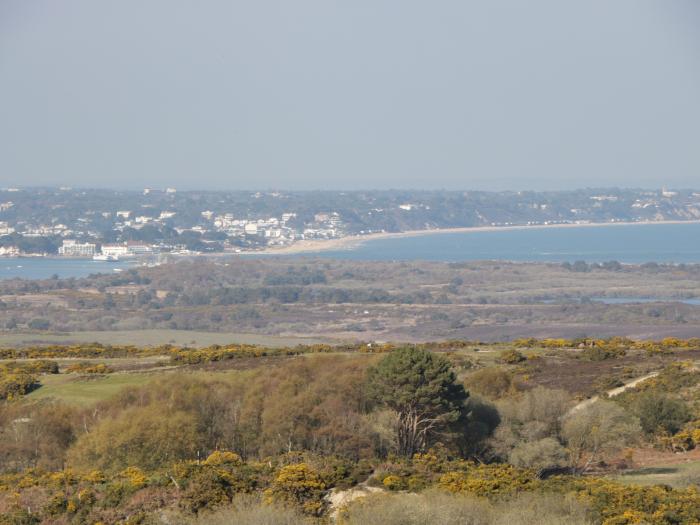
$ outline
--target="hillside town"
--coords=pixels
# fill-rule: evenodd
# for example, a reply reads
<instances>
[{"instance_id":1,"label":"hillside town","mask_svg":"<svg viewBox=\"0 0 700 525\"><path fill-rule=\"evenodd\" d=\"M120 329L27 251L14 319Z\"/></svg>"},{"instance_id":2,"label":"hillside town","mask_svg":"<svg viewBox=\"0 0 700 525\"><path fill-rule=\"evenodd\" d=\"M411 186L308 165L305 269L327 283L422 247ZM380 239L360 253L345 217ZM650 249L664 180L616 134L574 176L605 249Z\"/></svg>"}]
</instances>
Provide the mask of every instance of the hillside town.
<instances>
[{"instance_id":1,"label":"hillside town","mask_svg":"<svg viewBox=\"0 0 700 525\"><path fill-rule=\"evenodd\" d=\"M161 190L147 188L141 191L79 190L68 188L25 189L5 188L0 191L0 257L55 256L109 261L157 256L161 254L192 255L211 253L241 253L289 246L301 240L322 240L384 232L465 227L495 227L623 222L700 220L700 193L688 190L583 190L563 192L460 192L452 191L312 192L191 192L168 188Z\"/></svg>"}]
</instances>

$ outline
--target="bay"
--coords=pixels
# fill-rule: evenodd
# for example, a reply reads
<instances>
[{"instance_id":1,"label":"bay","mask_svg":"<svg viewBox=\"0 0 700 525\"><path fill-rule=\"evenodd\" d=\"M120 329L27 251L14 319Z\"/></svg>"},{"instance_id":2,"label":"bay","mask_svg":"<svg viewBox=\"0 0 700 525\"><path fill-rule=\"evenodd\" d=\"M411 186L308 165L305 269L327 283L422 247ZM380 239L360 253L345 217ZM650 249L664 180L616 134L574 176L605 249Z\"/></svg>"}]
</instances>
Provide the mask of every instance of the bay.
<instances>
[{"instance_id":1,"label":"bay","mask_svg":"<svg viewBox=\"0 0 700 525\"><path fill-rule=\"evenodd\" d=\"M423 235L366 240L353 249L316 252L315 256L357 260L423 260L452 262L476 260L500 260L526 262L573 262L579 260L590 262L617 261L623 263L700 263L700 223L669 223L665 224L643 224L539 228L507 228L485 231L469 231L434 233Z\"/></svg>"},{"instance_id":2,"label":"bay","mask_svg":"<svg viewBox=\"0 0 700 525\"><path fill-rule=\"evenodd\" d=\"M0 279L22 278L27 279L46 279L56 275L61 278L82 277L97 273L115 273L115 271L122 271L132 266L134 262L110 262L94 261L90 259L74 259L54 257L21 257L17 258L0 258Z\"/></svg>"},{"instance_id":3,"label":"bay","mask_svg":"<svg viewBox=\"0 0 700 525\"><path fill-rule=\"evenodd\" d=\"M324 250L295 255L266 255L276 257L296 257L333 258L355 260L403 261L420 260L451 262L482 260L496 260L526 262L574 262L578 260L589 262L617 261L623 263L700 263L700 223L660 223L651 224L584 226L565 228L506 228L484 231L439 232L413 236L369 239L350 249ZM84 277L93 273L111 273L131 267L133 262L107 263L85 259L39 258L12 258L0 259L0 279L16 278L43 279L56 275L60 277Z\"/></svg>"}]
</instances>

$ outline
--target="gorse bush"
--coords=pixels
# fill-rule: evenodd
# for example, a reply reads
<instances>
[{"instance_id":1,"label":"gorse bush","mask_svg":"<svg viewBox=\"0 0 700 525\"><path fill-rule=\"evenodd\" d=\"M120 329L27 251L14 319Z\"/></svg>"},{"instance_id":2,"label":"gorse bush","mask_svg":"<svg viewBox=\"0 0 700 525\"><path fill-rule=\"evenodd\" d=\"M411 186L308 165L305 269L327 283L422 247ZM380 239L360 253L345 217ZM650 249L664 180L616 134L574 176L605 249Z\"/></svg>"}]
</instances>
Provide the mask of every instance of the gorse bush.
<instances>
[{"instance_id":1,"label":"gorse bush","mask_svg":"<svg viewBox=\"0 0 700 525\"><path fill-rule=\"evenodd\" d=\"M506 364L516 364L525 361L526 359L525 355L515 349L509 349L502 351L499 355L499 361Z\"/></svg>"},{"instance_id":2,"label":"gorse bush","mask_svg":"<svg viewBox=\"0 0 700 525\"><path fill-rule=\"evenodd\" d=\"M22 372L10 373L0 374L0 400L12 400L25 395L39 386L36 376Z\"/></svg>"}]
</instances>

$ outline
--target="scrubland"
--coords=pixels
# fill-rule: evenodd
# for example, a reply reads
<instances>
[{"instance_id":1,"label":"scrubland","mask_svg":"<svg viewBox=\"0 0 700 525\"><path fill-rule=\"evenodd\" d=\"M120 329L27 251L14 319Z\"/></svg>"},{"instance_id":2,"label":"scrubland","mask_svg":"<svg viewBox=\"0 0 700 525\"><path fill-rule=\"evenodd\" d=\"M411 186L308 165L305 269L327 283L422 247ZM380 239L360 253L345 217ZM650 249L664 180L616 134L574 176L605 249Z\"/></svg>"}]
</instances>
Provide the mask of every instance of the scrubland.
<instances>
[{"instance_id":1,"label":"scrubland","mask_svg":"<svg viewBox=\"0 0 700 525\"><path fill-rule=\"evenodd\" d=\"M670 339L655 342L617 339L522 339L501 344L459 340L409 345L353 343L265 347L249 345L217 345L199 348L174 346L44 345L0 349L3 400L0 404L0 501L1 523L448 523L502 524L507 523L694 523L700 520L700 499L695 472L700 440L699 340ZM610 398L607 393L649 373L657 374Z\"/></svg>"}]
</instances>

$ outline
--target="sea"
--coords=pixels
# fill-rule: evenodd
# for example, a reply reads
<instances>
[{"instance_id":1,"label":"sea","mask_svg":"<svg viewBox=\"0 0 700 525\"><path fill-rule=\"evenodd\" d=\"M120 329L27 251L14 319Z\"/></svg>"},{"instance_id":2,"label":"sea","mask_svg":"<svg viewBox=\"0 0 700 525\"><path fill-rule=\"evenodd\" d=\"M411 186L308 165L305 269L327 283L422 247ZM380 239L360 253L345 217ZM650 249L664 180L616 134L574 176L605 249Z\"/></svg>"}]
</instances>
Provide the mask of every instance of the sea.
<instances>
[{"instance_id":1,"label":"sea","mask_svg":"<svg viewBox=\"0 0 700 525\"><path fill-rule=\"evenodd\" d=\"M594 262L617 261L621 263L700 263L700 223L678 223L656 224L641 223L637 224L619 224L557 228L505 228L486 231L448 232L423 235L368 240L353 249L318 252L319 257L337 258L357 260L421 260L454 262L476 260L495 260L527 262L572 262L579 261Z\"/></svg>"},{"instance_id":2,"label":"sea","mask_svg":"<svg viewBox=\"0 0 700 525\"><path fill-rule=\"evenodd\" d=\"M107 262L97 261L90 259L73 259L57 257L22 257L18 258L0 258L0 280L16 278L29 279L46 279L56 276L61 278L84 277L98 273L117 273L134 266L134 261Z\"/></svg>"},{"instance_id":3,"label":"sea","mask_svg":"<svg viewBox=\"0 0 700 525\"><path fill-rule=\"evenodd\" d=\"M420 260L454 262L480 260L559 262L573 262L581 260L588 262L617 261L623 263L700 263L700 223L661 223L656 224L607 225L564 228L499 229L488 231L447 232L422 235L368 240L350 249L310 252L299 255L274 255L274 257L313 257L358 260L403 261ZM0 260L0 279L19 278L30 279L49 278L55 275L62 277L82 277L95 273L114 273L128 268L135 263L123 262L116 263L58 258L15 258Z\"/></svg>"}]
</instances>

